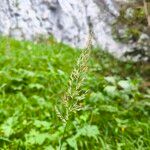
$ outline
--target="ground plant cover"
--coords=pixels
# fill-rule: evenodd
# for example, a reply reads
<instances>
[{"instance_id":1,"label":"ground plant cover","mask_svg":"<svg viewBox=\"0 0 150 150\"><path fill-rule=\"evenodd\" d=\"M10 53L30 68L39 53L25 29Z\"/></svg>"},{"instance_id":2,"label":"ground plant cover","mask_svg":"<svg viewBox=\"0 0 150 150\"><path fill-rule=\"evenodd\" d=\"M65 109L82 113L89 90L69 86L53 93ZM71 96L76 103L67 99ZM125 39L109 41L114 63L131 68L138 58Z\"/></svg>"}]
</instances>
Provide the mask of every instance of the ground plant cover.
<instances>
[{"instance_id":1,"label":"ground plant cover","mask_svg":"<svg viewBox=\"0 0 150 150\"><path fill-rule=\"evenodd\" d=\"M60 143L62 150L101 150L150 150L150 100L149 77L150 68L148 64L142 64L130 62L122 62L105 53L99 49L92 49L89 59L87 63L88 68L87 72L83 74L84 78L83 82L77 94L78 98L82 100L78 103L81 109L72 114L66 129L64 133L64 122L59 117L55 108L62 108L62 97L69 88L68 83L70 75L77 63L78 59L82 53L82 50L74 49L64 44L55 42L55 40L51 39L37 43L24 41L25 42L18 41L1 36L0 41L0 150L55 150L60 149Z\"/></svg>"}]
</instances>

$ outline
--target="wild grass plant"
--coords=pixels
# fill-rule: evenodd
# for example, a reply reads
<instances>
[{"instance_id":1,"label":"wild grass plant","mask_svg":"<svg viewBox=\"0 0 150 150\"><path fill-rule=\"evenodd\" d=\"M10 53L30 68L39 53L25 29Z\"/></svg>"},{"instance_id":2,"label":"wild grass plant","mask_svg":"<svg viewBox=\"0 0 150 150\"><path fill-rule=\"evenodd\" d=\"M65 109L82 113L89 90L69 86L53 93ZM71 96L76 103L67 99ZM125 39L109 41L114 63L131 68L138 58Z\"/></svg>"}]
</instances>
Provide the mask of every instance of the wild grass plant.
<instances>
[{"instance_id":1,"label":"wild grass plant","mask_svg":"<svg viewBox=\"0 0 150 150\"><path fill-rule=\"evenodd\" d=\"M70 76L68 83L68 88L61 100L62 107L61 109L62 111L59 110L57 106L55 108L57 115L64 124L64 131L62 139L63 140L65 132L66 132L68 124L70 123L70 118L72 114L83 109L81 105L80 106L81 101L85 99L85 94L86 96L87 90L86 92L82 90L82 87L84 83L85 78L86 78L85 76L87 72L88 68L88 61L89 59L92 46L92 34L90 33L86 48L84 51L83 49L78 59L74 69L73 70ZM61 150L63 143L63 141L61 141L60 144L60 150Z\"/></svg>"}]
</instances>

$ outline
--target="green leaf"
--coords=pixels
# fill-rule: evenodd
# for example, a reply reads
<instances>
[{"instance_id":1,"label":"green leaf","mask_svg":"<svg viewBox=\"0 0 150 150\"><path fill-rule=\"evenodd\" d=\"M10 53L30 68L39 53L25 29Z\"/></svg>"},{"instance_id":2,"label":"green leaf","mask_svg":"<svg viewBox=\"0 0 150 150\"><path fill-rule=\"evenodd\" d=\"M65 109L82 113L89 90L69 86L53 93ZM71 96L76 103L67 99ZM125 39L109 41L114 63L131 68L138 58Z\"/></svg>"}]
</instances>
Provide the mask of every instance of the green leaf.
<instances>
[{"instance_id":1,"label":"green leaf","mask_svg":"<svg viewBox=\"0 0 150 150\"><path fill-rule=\"evenodd\" d=\"M9 138L1 137L0 135L0 141L12 142L10 141L12 140L7 139Z\"/></svg>"},{"instance_id":2,"label":"green leaf","mask_svg":"<svg viewBox=\"0 0 150 150\"><path fill-rule=\"evenodd\" d=\"M77 136L85 136L91 138L95 138L96 140L99 134L100 134L97 126L95 125L85 125L84 127L78 130Z\"/></svg>"},{"instance_id":3,"label":"green leaf","mask_svg":"<svg viewBox=\"0 0 150 150\"><path fill-rule=\"evenodd\" d=\"M117 83L116 82L115 77L111 76L107 76L109 77L105 77L105 80L110 83L113 84Z\"/></svg>"},{"instance_id":4,"label":"green leaf","mask_svg":"<svg viewBox=\"0 0 150 150\"><path fill-rule=\"evenodd\" d=\"M50 129L51 123L50 123L46 121L35 120L34 122L34 126L38 127L37 128Z\"/></svg>"},{"instance_id":5,"label":"green leaf","mask_svg":"<svg viewBox=\"0 0 150 150\"><path fill-rule=\"evenodd\" d=\"M104 94L100 92L94 93L95 92L91 93L90 98L90 102L95 103L99 101L104 101L105 99L104 95L102 95Z\"/></svg>"},{"instance_id":6,"label":"green leaf","mask_svg":"<svg viewBox=\"0 0 150 150\"><path fill-rule=\"evenodd\" d=\"M33 83L29 84L29 86L30 89L35 89L40 90L44 89L44 86L40 84L36 83Z\"/></svg>"},{"instance_id":7,"label":"green leaf","mask_svg":"<svg viewBox=\"0 0 150 150\"><path fill-rule=\"evenodd\" d=\"M45 99L44 98L37 95L33 95L32 98L41 106L46 106L47 104Z\"/></svg>"},{"instance_id":8,"label":"green leaf","mask_svg":"<svg viewBox=\"0 0 150 150\"><path fill-rule=\"evenodd\" d=\"M43 149L46 150L55 150L51 145L49 146L47 146Z\"/></svg>"},{"instance_id":9,"label":"green leaf","mask_svg":"<svg viewBox=\"0 0 150 150\"><path fill-rule=\"evenodd\" d=\"M18 70L21 72L19 73L23 73L21 74L27 77L34 77L35 75L36 74L32 71L22 69Z\"/></svg>"},{"instance_id":10,"label":"green leaf","mask_svg":"<svg viewBox=\"0 0 150 150\"><path fill-rule=\"evenodd\" d=\"M76 138L74 137L70 137L72 138L67 139L67 143L68 143L70 147L75 148L73 149L77 150L77 145Z\"/></svg>"},{"instance_id":11,"label":"green leaf","mask_svg":"<svg viewBox=\"0 0 150 150\"><path fill-rule=\"evenodd\" d=\"M115 95L116 91L116 87L114 86L106 86L104 89L104 90L107 94L111 96Z\"/></svg>"},{"instance_id":12,"label":"green leaf","mask_svg":"<svg viewBox=\"0 0 150 150\"><path fill-rule=\"evenodd\" d=\"M102 111L109 112L118 112L118 108L110 105L102 105L98 108Z\"/></svg>"},{"instance_id":13,"label":"green leaf","mask_svg":"<svg viewBox=\"0 0 150 150\"><path fill-rule=\"evenodd\" d=\"M49 136L49 134L47 133L40 133L34 130L31 130L29 134L26 135L26 143L28 143L34 145L35 144L42 145L44 142Z\"/></svg>"},{"instance_id":14,"label":"green leaf","mask_svg":"<svg viewBox=\"0 0 150 150\"><path fill-rule=\"evenodd\" d=\"M129 81L125 80L122 80L118 82L118 85L122 88L126 90L130 90L131 89L131 85Z\"/></svg>"},{"instance_id":15,"label":"green leaf","mask_svg":"<svg viewBox=\"0 0 150 150\"><path fill-rule=\"evenodd\" d=\"M4 134L4 136L8 137L13 134L14 130L13 129L14 124L16 124L17 118L15 117L11 117L9 118L3 123L1 127L2 131Z\"/></svg>"}]
</instances>

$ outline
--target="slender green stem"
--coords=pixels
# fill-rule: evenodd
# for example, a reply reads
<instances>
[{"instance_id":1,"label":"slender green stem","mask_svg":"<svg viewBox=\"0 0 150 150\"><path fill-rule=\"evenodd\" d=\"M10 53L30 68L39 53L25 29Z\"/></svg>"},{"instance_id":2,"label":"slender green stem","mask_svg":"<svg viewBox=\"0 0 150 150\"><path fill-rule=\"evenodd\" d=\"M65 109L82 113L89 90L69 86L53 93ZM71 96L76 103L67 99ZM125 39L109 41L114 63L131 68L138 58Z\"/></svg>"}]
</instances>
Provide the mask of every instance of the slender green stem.
<instances>
[{"instance_id":1,"label":"slender green stem","mask_svg":"<svg viewBox=\"0 0 150 150\"><path fill-rule=\"evenodd\" d=\"M60 141L60 146L59 150L61 150L62 149L63 141L67 127L68 121L65 123L65 125L62 138Z\"/></svg>"}]
</instances>

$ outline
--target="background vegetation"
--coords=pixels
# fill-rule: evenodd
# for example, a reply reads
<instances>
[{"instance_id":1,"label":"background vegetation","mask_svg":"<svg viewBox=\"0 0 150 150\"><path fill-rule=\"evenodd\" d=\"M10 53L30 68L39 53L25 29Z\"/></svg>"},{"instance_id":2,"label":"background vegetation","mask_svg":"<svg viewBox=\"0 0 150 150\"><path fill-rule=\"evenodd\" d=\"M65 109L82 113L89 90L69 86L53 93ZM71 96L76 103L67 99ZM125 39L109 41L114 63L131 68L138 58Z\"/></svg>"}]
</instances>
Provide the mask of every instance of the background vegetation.
<instances>
[{"instance_id":1,"label":"background vegetation","mask_svg":"<svg viewBox=\"0 0 150 150\"><path fill-rule=\"evenodd\" d=\"M60 140L63 136L64 126L63 122L57 117L55 110L55 106L60 106L61 104L62 97L68 88L67 84L70 75L76 63L78 58L82 52L57 42L51 39L46 42L38 44L29 42L21 42L11 39L1 37L0 40L0 150L29 150L34 149L41 150L49 150L58 149L60 144ZM129 62L120 62L102 51L94 49L92 50L88 64L89 68L87 74L86 72L84 83L82 87L82 92L88 91L84 99L79 104L82 108L82 110L72 115L71 120L62 140L63 142L62 149L71 149L116 150L149 150L150 146L150 101L149 76L149 65L145 64L137 64ZM81 92L79 96L83 96Z\"/></svg>"},{"instance_id":2,"label":"background vegetation","mask_svg":"<svg viewBox=\"0 0 150 150\"><path fill-rule=\"evenodd\" d=\"M116 40L125 44L129 44L131 47L130 46L131 51L130 52L126 52L125 56L132 56L136 57L137 60L146 60L150 62L150 17L150 1L142 0L129 0L131 1L126 1L126 3L122 1L118 1L121 3L120 6L120 14L117 18L115 22L113 24L112 33L114 37Z\"/></svg>"}]
</instances>

